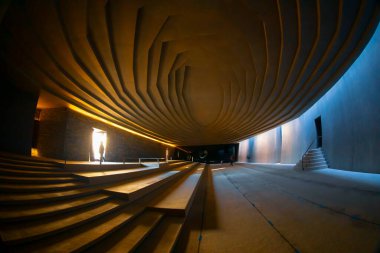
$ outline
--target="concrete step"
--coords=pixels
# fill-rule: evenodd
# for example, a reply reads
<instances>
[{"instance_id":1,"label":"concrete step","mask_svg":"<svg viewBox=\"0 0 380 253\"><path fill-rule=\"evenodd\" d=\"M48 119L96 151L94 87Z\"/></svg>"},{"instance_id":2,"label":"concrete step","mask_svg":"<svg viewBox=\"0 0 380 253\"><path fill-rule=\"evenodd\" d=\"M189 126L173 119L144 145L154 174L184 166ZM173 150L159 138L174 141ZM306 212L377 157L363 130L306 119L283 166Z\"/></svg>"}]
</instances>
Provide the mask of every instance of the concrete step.
<instances>
[{"instance_id":1,"label":"concrete step","mask_svg":"<svg viewBox=\"0 0 380 253\"><path fill-rule=\"evenodd\" d=\"M304 161L303 165L306 166L304 165L309 166L317 165L322 164L320 165L326 164L326 160L324 159L322 159L318 161L308 162L306 162Z\"/></svg>"},{"instance_id":2,"label":"concrete step","mask_svg":"<svg viewBox=\"0 0 380 253\"><path fill-rule=\"evenodd\" d=\"M322 164L326 164L326 162L324 159L322 160L310 162L305 162L304 160L304 166L309 166L312 165L310 166L315 165Z\"/></svg>"},{"instance_id":3,"label":"concrete step","mask_svg":"<svg viewBox=\"0 0 380 253\"><path fill-rule=\"evenodd\" d=\"M81 181L77 178L71 177L43 177L35 176L37 177L32 176L24 177L20 175L16 176L9 176L0 175L0 184L3 183L25 184L55 184L64 183L77 182Z\"/></svg>"},{"instance_id":4,"label":"concrete step","mask_svg":"<svg viewBox=\"0 0 380 253\"><path fill-rule=\"evenodd\" d=\"M80 209L76 211L63 214L52 217L43 218L38 220L32 221L11 223L3 224L0 230L0 235L3 242L8 245L21 243L30 241L45 237L54 235L60 232L65 231L84 224L92 222L99 218L118 210L126 203L120 200L113 200L97 205L96 207L92 206Z\"/></svg>"},{"instance_id":5,"label":"concrete step","mask_svg":"<svg viewBox=\"0 0 380 253\"><path fill-rule=\"evenodd\" d=\"M326 165L318 165L314 166L309 166L304 168L308 170L312 170L319 169L328 168L328 166Z\"/></svg>"},{"instance_id":6,"label":"concrete step","mask_svg":"<svg viewBox=\"0 0 380 253\"><path fill-rule=\"evenodd\" d=\"M43 238L39 240L24 244L11 246L9 248L11 252L82 252L84 251L93 252L93 250L98 250L105 252L101 245L102 240L106 239L110 236L113 237L114 233L116 233L127 226L144 211L145 207L151 200L155 194L152 194L143 198L136 202L126 205L114 212L109 213L89 222L84 223L83 225L77 226L64 232L55 234L47 238Z\"/></svg>"},{"instance_id":7,"label":"concrete step","mask_svg":"<svg viewBox=\"0 0 380 253\"><path fill-rule=\"evenodd\" d=\"M90 188L79 188L81 189L59 191L46 193L31 193L25 192L1 194L0 197L0 205L30 205L44 203L49 203L55 201L59 201L77 198L90 195L96 193L98 190Z\"/></svg>"},{"instance_id":8,"label":"concrete step","mask_svg":"<svg viewBox=\"0 0 380 253\"><path fill-rule=\"evenodd\" d=\"M314 162L323 161L326 159L322 156L318 157L306 157L303 159L305 163L306 162L313 162L316 161Z\"/></svg>"},{"instance_id":9,"label":"concrete step","mask_svg":"<svg viewBox=\"0 0 380 253\"><path fill-rule=\"evenodd\" d=\"M92 247L86 250L86 252L97 253L106 252L110 253L115 252L115 253L122 252L133 252L136 247L144 240L160 221L164 217L163 213L151 211L145 211L137 217L132 221L116 231L103 240L98 243Z\"/></svg>"},{"instance_id":10,"label":"concrete step","mask_svg":"<svg viewBox=\"0 0 380 253\"><path fill-rule=\"evenodd\" d=\"M162 253L166 252L168 253L172 252L181 232L184 223L185 217L180 217L166 216L158 225L153 231L134 252L139 253L143 253L147 252L154 253Z\"/></svg>"},{"instance_id":11,"label":"concrete step","mask_svg":"<svg viewBox=\"0 0 380 253\"><path fill-rule=\"evenodd\" d=\"M6 163L0 162L0 169L6 168L7 169L11 169L23 171L41 171L50 172L48 171L55 172L64 172L64 169L59 167L46 166L32 165L22 165L18 164Z\"/></svg>"},{"instance_id":12,"label":"concrete step","mask_svg":"<svg viewBox=\"0 0 380 253\"><path fill-rule=\"evenodd\" d=\"M308 153L304 156L309 157L318 157L322 156L323 157L324 156L322 152L315 152L313 153Z\"/></svg>"},{"instance_id":13,"label":"concrete step","mask_svg":"<svg viewBox=\"0 0 380 253\"><path fill-rule=\"evenodd\" d=\"M315 149L311 149L307 152L310 153L317 152L321 152L322 151L321 148L313 148Z\"/></svg>"},{"instance_id":14,"label":"concrete step","mask_svg":"<svg viewBox=\"0 0 380 253\"><path fill-rule=\"evenodd\" d=\"M158 199L147 208L163 212L173 215L185 216L190 208L194 197L198 187L200 181L204 171L204 165L199 165L199 166L176 182L176 183L169 187L166 191L162 193Z\"/></svg>"},{"instance_id":15,"label":"concrete step","mask_svg":"<svg viewBox=\"0 0 380 253\"><path fill-rule=\"evenodd\" d=\"M56 201L47 203L30 205L14 206L5 206L0 208L0 222L8 222L23 221L37 219L44 217L52 216L67 212L71 212L85 207L97 205L103 202L107 201L111 199L111 197L100 193L96 193L88 196L83 196L63 201Z\"/></svg>"},{"instance_id":16,"label":"concrete step","mask_svg":"<svg viewBox=\"0 0 380 253\"><path fill-rule=\"evenodd\" d=\"M71 164L66 164L63 169L65 171L73 173L94 172L101 172L119 170L123 170L140 168L149 167L142 164L134 163L130 163L124 164L120 163L112 164L102 163L101 165L98 163L80 163L82 164L74 163L69 163Z\"/></svg>"},{"instance_id":17,"label":"concrete step","mask_svg":"<svg viewBox=\"0 0 380 253\"><path fill-rule=\"evenodd\" d=\"M14 164L17 165L30 165L44 167L62 167L62 164L54 162L40 160L30 159L26 159L22 157L4 157L0 156L0 163Z\"/></svg>"},{"instance_id":18,"label":"concrete step","mask_svg":"<svg viewBox=\"0 0 380 253\"><path fill-rule=\"evenodd\" d=\"M141 168L128 169L120 170L116 170L96 172L83 172L73 174L87 181L91 184L108 183L120 181L139 177L158 172L166 170L158 167L143 167Z\"/></svg>"},{"instance_id":19,"label":"concrete step","mask_svg":"<svg viewBox=\"0 0 380 253\"><path fill-rule=\"evenodd\" d=\"M193 164L182 166L178 168L171 170L150 175L137 179L128 182L116 184L110 187L105 188L104 190L106 193L113 194L126 199L130 200L134 200L149 193L150 192L175 179L183 173L188 171L198 164L194 163Z\"/></svg>"},{"instance_id":20,"label":"concrete step","mask_svg":"<svg viewBox=\"0 0 380 253\"><path fill-rule=\"evenodd\" d=\"M57 171L33 171L12 169L4 168L0 168L0 175L18 176L31 177L70 177L74 176L70 173Z\"/></svg>"},{"instance_id":21,"label":"concrete step","mask_svg":"<svg viewBox=\"0 0 380 253\"><path fill-rule=\"evenodd\" d=\"M193 162L189 161L173 161L166 163L162 163L160 164L160 168L173 168L182 166L191 164Z\"/></svg>"},{"instance_id":22,"label":"concrete step","mask_svg":"<svg viewBox=\"0 0 380 253\"><path fill-rule=\"evenodd\" d=\"M42 192L49 192L60 191L71 190L81 188L86 186L87 185L81 182L69 182L67 183L58 183L46 184L48 183L40 184L28 184L6 183L0 183L0 192L15 193L20 192L27 193L35 192L33 193Z\"/></svg>"}]
</instances>

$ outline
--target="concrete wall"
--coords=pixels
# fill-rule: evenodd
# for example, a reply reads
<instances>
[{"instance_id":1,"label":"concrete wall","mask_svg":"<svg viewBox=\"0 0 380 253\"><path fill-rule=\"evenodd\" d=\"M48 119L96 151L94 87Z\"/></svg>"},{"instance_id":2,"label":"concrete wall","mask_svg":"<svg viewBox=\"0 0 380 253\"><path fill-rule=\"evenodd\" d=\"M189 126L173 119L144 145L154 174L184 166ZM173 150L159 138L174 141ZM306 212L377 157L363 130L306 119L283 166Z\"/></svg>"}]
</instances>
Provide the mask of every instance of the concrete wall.
<instances>
[{"instance_id":1,"label":"concrete wall","mask_svg":"<svg viewBox=\"0 0 380 253\"><path fill-rule=\"evenodd\" d=\"M281 163L297 163L310 144L316 137L315 118L322 116L323 149L330 168L367 172L380 173L380 157L378 153L380 145L380 28L378 27L372 38L360 56L334 86L317 102L308 110L298 118L281 126ZM241 142L239 158L243 162L247 161L254 162L277 162L274 158L279 152L274 143L276 131L272 130ZM249 151L248 141L255 144L253 150Z\"/></svg>"},{"instance_id":2,"label":"concrete wall","mask_svg":"<svg viewBox=\"0 0 380 253\"><path fill-rule=\"evenodd\" d=\"M125 159L144 157L157 157L164 158L165 154L166 146L131 134L87 117L65 108L60 108L56 109L46 109L41 111L40 122L40 133L38 145L38 149L41 156L52 157L60 159L77 160L89 160L89 156L93 161L92 142L92 136L93 128L97 128L107 132L107 145L105 157L107 161L122 161ZM174 152L171 148L169 153Z\"/></svg>"},{"instance_id":3,"label":"concrete wall","mask_svg":"<svg viewBox=\"0 0 380 253\"><path fill-rule=\"evenodd\" d=\"M25 155L30 155L31 151L33 134L34 118L35 111L38 95L33 93L21 90L10 84L3 85L1 86L0 99L1 116L0 125L1 140L0 143L0 151L20 154ZM5 78L0 78L1 82L8 82Z\"/></svg>"},{"instance_id":4,"label":"concrete wall","mask_svg":"<svg viewBox=\"0 0 380 253\"><path fill-rule=\"evenodd\" d=\"M47 109L41 110L39 120L40 121L37 145L37 148L40 156L52 158L62 159L62 154L64 154L66 126L68 111L66 108L55 108L53 109Z\"/></svg>"}]
</instances>

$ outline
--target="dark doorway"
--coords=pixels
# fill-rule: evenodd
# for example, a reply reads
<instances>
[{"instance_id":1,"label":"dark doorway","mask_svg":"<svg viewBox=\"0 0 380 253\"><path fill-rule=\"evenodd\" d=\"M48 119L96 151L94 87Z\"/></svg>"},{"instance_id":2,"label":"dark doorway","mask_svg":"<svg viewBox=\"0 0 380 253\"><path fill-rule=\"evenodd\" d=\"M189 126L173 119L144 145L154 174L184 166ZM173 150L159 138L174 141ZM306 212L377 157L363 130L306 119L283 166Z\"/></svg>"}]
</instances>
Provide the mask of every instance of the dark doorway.
<instances>
[{"instance_id":1,"label":"dark doorway","mask_svg":"<svg viewBox=\"0 0 380 253\"><path fill-rule=\"evenodd\" d=\"M319 116L319 117L315 119L315 124L317 136L317 148L323 147L322 146L322 127L321 116Z\"/></svg>"}]
</instances>

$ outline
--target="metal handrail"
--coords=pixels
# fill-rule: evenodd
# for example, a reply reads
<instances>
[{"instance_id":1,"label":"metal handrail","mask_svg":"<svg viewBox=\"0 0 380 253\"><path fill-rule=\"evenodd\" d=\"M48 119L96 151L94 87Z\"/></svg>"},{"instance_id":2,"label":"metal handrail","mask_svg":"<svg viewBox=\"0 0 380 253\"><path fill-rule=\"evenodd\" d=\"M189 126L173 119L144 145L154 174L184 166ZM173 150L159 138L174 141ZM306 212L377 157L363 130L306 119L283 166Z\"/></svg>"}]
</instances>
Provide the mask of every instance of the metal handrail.
<instances>
[{"instance_id":1,"label":"metal handrail","mask_svg":"<svg viewBox=\"0 0 380 253\"><path fill-rule=\"evenodd\" d=\"M301 161L302 170L304 170L304 158L306 154L314 143L316 139L314 139L309 146L302 156Z\"/></svg>"}]
</instances>

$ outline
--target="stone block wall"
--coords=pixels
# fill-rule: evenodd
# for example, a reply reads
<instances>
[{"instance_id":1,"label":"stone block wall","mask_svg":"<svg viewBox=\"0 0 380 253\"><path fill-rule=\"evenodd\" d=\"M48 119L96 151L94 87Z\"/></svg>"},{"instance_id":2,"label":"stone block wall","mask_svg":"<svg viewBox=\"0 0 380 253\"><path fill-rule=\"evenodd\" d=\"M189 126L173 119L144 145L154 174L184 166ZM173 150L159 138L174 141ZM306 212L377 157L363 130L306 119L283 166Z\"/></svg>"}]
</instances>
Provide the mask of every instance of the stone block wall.
<instances>
[{"instance_id":1,"label":"stone block wall","mask_svg":"<svg viewBox=\"0 0 380 253\"><path fill-rule=\"evenodd\" d=\"M147 157L164 158L167 146L128 133L124 131L87 117L66 108L59 108L55 109L46 109L41 111L40 122L40 131L38 147L41 156L71 160L88 161L89 159L94 160L92 148L92 139L93 127L107 132L107 141L105 157L107 161L121 161L143 157ZM169 147L169 154L173 153L173 149Z\"/></svg>"},{"instance_id":2,"label":"stone block wall","mask_svg":"<svg viewBox=\"0 0 380 253\"><path fill-rule=\"evenodd\" d=\"M64 159L63 154L64 154L65 142L66 124L68 112L67 108L56 108L52 109L45 109L41 110L40 115L40 124L38 136L37 148L40 156L59 159Z\"/></svg>"}]
</instances>

